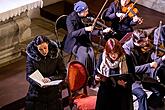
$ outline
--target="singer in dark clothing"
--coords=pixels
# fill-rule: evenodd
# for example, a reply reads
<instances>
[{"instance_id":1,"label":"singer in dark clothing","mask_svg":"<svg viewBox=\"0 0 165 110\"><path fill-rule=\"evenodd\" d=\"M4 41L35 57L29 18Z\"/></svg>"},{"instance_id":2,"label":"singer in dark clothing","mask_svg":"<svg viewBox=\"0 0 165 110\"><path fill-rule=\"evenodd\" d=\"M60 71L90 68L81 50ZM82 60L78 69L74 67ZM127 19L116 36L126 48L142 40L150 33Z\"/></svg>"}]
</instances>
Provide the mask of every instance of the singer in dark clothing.
<instances>
[{"instance_id":1,"label":"singer in dark clothing","mask_svg":"<svg viewBox=\"0 0 165 110\"><path fill-rule=\"evenodd\" d=\"M41 80L45 83L55 80L61 79L59 80L64 80L66 76L66 69L63 58L62 57L60 53L57 45L56 42L53 41L48 39L46 36L38 35L38 36L28 44L26 51L27 55L26 66L26 79L29 83L29 89L26 97L25 106L25 110L62 110L62 102L60 98L61 97L60 94L59 89L57 85L45 87L40 87L35 81L28 77L30 75L37 70L39 70L44 78Z\"/></svg>"}]
</instances>

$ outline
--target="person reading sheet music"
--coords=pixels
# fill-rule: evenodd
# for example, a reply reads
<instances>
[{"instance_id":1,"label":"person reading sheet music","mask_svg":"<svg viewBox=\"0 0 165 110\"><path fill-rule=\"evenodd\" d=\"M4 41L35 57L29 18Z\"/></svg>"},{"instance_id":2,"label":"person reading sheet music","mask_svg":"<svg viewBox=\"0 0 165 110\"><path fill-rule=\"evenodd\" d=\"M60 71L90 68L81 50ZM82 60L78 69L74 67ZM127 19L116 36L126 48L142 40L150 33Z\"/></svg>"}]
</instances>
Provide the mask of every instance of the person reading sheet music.
<instances>
[{"instance_id":1,"label":"person reading sheet music","mask_svg":"<svg viewBox=\"0 0 165 110\"><path fill-rule=\"evenodd\" d=\"M95 79L96 81L100 81L100 85L97 96L96 109L97 110L133 110L132 92L131 87L131 86L133 82L133 78L135 70L134 66L131 59L128 55L126 55L121 45L118 40L114 38L110 38L106 43L103 53L101 54L97 64L96 71ZM121 77L119 76L121 75L129 75L129 78ZM117 74L118 76L114 76Z\"/></svg>"},{"instance_id":2,"label":"person reading sheet music","mask_svg":"<svg viewBox=\"0 0 165 110\"><path fill-rule=\"evenodd\" d=\"M39 35L35 37L35 39L30 42L27 47L26 54L27 52L26 67L26 78L30 85L29 84L29 89L26 98L26 103L25 110L61 110L62 108L58 86L55 85L55 86L40 87L34 80L32 80L29 76L37 70L40 71L40 72L44 78L41 80L45 83L47 83L56 80L64 80L66 76L66 68L62 57L60 53L56 43L54 41L50 40L45 36L41 35Z\"/></svg>"},{"instance_id":3,"label":"person reading sheet music","mask_svg":"<svg viewBox=\"0 0 165 110\"><path fill-rule=\"evenodd\" d=\"M43 79L45 79L42 75L39 70L36 70L35 72L28 76L30 77L30 78L36 82L39 86L44 88L45 87L56 85L58 85L64 80L59 80L49 81L45 83L44 81L43 83Z\"/></svg>"}]
</instances>

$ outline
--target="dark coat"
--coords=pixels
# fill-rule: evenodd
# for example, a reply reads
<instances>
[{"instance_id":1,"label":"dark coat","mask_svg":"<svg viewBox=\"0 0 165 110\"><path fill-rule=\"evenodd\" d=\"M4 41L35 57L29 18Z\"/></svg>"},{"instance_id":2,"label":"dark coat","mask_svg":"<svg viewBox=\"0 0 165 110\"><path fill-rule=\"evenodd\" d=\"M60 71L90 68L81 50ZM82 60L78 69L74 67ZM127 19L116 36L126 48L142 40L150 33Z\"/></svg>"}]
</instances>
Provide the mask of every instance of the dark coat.
<instances>
[{"instance_id":1,"label":"dark coat","mask_svg":"<svg viewBox=\"0 0 165 110\"><path fill-rule=\"evenodd\" d=\"M103 107L106 110L133 110L133 102L131 85L132 85L134 77L128 77L127 80L127 86L125 88L118 85L114 86L113 82L115 82L109 78L105 81L106 82L102 81L101 80L100 85L99 90L97 95L96 110L103 110ZM131 76L134 76L135 71L134 64L133 64L130 56L126 55L126 60L128 68L128 72L132 74ZM119 68L114 68L116 69L110 69L110 73L113 74L119 74ZM102 61L102 54L101 54L97 64L97 68L99 68ZM96 73L98 73L97 71Z\"/></svg>"},{"instance_id":2,"label":"dark coat","mask_svg":"<svg viewBox=\"0 0 165 110\"><path fill-rule=\"evenodd\" d=\"M131 18L127 16L120 22L120 20L116 15L117 12L121 13L121 11L120 7L117 7L113 1L108 8L108 10L107 10L104 18L107 18L105 19L112 22L111 28L112 27L114 31L116 31L118 34L123 35L119 37L123 37L126 33L130 32L134 31L133 30L132 26L136 25L138 23L133 22L132 18Z\"/></svg>"},{"instance_id":3,"label":"dark coat","mask_svg":"<svg viewBox=\"0 0 165 110\"><path fill-rule=\"evenodd\" d=\"M149 51L144 53L141 51L141 49L134 45L133 40L133 38L132 38L124 44L123 47L126 53L132 57L133 62L135 66L135 73L139 75L141 74L142 75L143 73L150 74L150 76L153 72L151 66L150 68L150 63L153 61L152 56L153 51ZM160 58L156 60L158 63L159 64L162 62Z\"/></svg>"},{"instance_id":4,"label":"dark coat","mask_svg":"<svg viewBox=\"0 0 165 110\"><path fill-rule=\"evenodd\" d=\"M59 97L60 97L59 92L58 86L51 86L44 88L39 87L36 82L29 78L28 76L38 69L44 77L47 77L51 79L52 80L60 79L64 79L66 76L66 70L64 62L62 57L61 56L56 43L52 41L48 44L48 47L49 51L47 56L45 57L40 54L37 49L37 47L34 40L28 44L26 54L27 52L26 69L26 78L30 85L27 96L27 100L26 102L28 107L27 108L27 109L35 106L37 108L34 110L39 110L41 106L45 106L44 107L41 109L46 109L45 107L48 106L47 109L49 110L51 110L55 108L58 110L60 110L61 109ZM38 106L36 105L37 103L41 103L43 104L38 104ZM49 104L47 105L43 105L45 104ZM52 103L52 106L51 104L49 103ZM51 109L48 109L49 108ZM49 105L50 104L50 106Z\"/></svg>"},{"instance_id":5,"label":"dark coat","mask_svg":"<svg viewBox=\"0 0 165 110\"><path fill-rule=\"evenodd\" d=\"M71 53L74 46L76 45L88 47L91 46L91 42L89 36L91 35L89 34L94 35L99 35L99 30L95 30L91 33L87 32L85 30L85 26L82 22L81 19L75 11L72 12L72 13L68 15L66 23L68 32L68 34L64 44L64 51L68 52L66 53Z\"/></svg>"},{"instance_id":6,"label":"dark coat","mask_svg":"<svg viewBox=\"0 0 165 110\"><path fill-rule=\"evenodd\" d=\"M145 57L144 55L141 55L141 53L139 49L137 48L139 47L135 47L134 43L133 45L133 40L132 38L124 44L123 47L126 53L132 57L133 61L133 63L134 63L136 67L135 66L136 70L135 68L136 73L142 73L142 72L146 73L150 73L150 69L151 70L149 62L150 62L152 61L150 57L151 56L147 56L152 54L150 53L146 53Z\"/></svg>"}]
</instances>

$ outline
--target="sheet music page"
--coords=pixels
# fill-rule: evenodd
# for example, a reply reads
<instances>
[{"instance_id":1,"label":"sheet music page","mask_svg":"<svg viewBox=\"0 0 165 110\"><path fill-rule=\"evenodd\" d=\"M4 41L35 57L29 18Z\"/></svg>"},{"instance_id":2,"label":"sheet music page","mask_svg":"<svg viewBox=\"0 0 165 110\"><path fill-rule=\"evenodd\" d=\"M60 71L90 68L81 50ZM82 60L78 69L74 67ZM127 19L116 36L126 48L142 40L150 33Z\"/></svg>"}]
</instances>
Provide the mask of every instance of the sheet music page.
<instances>
[{"instance_id":1,"label":"sheet music page","mask_svg":"<svg viewBox=\"0 0 165 110\"><path fill-rule=\"evenodd\" d=\"M43 87L44 86L49 86L56 85L60 84L63 80L57 80L46 83L45 83L41 80L44 78L40 72L38 71L40 70L37 70L33 73L29 76L29 77L35 81L39 84L39 86Z\"/></svg>"},{"instance_id":2,"label":"sheet music page","mask_svg":"<svg viewBox=\"0 0 165 110\"><path fill-rule=\"evenodd\" d=\"M44 83L44 86L48 86L61 84L60 83L64 80L54 80L56 81L47 82L49 83Z\"/></svg>"},{"instance_id":3,"label":"sheet music page","mask_svg":"<svg viewBox=\"0 0 165 110\"><path fill-rule=\"evenodd\" d=\"M44 84L42 81L42 80L44 77L42 75L39 71L40 70L36 70L36 71L29 76L29 77L38 83L42 85Z\"/></svg>"}]
</instances>

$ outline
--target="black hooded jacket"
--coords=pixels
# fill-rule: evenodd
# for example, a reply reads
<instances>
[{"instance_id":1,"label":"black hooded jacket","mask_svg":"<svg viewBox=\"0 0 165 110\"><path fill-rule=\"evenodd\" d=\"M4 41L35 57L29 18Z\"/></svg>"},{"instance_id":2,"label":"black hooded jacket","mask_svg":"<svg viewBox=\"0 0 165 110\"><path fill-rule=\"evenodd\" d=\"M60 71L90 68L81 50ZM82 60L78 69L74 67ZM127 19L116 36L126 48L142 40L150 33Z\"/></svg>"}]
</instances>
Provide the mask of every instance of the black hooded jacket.
<instances>
[{"instance_id":1,"label":"black hooded jacket","mask_svg":"<svg viewBox=\"0 0 165 110\"><path fill-rule=\"evenodd\" d=\"M35 43L35 38L32 42L31 41L27 47L27 52L26 50L27 55L26 66L26 78L27 80L30 84L29 90L27 95L29 100L36 100L37 97L37 100L45 100L49 101L51 100L55 100L55 98L59 90L58 91L58 87L52 86L44 88L39 87L36 82L29 78L29 74L30 75L35 71L38 69L41 73L44 76L42 77L47 77L51 79L52 80L61 79L65 79L66 75L66 68L62 57L60 53L56 43L52 41L49 42L48 47L49 51L47 56L42 56L38 50L37 51L37 46ZM46 99L44 98L42 97L46 97Z\"/></svg>"}]
</instances>

